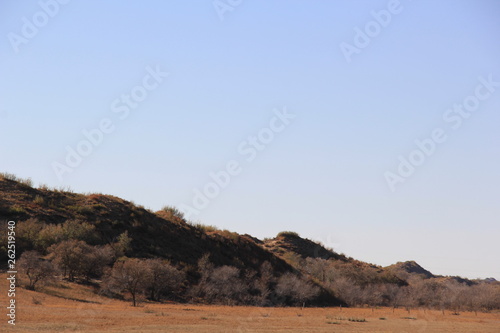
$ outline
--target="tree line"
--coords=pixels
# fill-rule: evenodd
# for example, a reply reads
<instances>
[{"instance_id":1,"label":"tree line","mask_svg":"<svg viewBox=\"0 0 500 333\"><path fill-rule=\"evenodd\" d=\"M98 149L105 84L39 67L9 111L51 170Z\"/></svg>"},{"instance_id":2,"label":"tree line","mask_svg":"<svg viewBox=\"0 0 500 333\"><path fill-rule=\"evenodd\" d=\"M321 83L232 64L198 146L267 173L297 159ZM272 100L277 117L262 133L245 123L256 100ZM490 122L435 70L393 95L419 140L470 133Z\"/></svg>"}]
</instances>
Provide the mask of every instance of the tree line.
<instances>
[{"instance_id":1,"label":"tree line","mask_svg":"<svg viewBox=\"0 0 500 333\"><path fill-rule=\"evenodd\" d=\"M71 282L88 283L97 281L100 293L112 297L129 298L134 306L142 299L160 301L165 299L178 300L191 300L214 304L238 305L242 304L267 306L300 304L316 297L319 293L319 288L296 272L289 272L276 276L272 266L269 262L263 262L259 270L243 269L228 265L216 266L212 263L208 253L199 259L196 267L173 265L170 261L159 258L134 258L130 247L131 239L126 232L104 245L100 244L93 225L85 222L69 220L61 224L46 224L34 219L18 223L17 229L19 242L26 249L18 263L27 289L36 290L46 284L57 283L57 279L64 279Z\"/></svg>"},{"instance_id":2,"label":"tree line","mask_svg":"<svg viewBox=\"0 0 500 333\"><path fill-rule=\"evenodd\" d=\"M258 269L240 268L228 265L216 266L211 260L209 254L202 256L194 266L173 263L161 258L135 258L131 250L131 239L126 231L104 244L98 238L94 225L84 222L70 220L58 225L42 223L34 218L17 224L17 239L20 248L26 249L17 263L27 289L38 290L45 284L56 283L61 279L73 282L92 283L98 286L98 292L108 296L130 300L133 305L144 299L155 301L169 300L202 302L214 304L271 306L282 305L297 305L315 301L325 290L350 306L388 306L394 308L404 307L409 311L415 308L424 308L455 311L489 311L500 308L500 291L498 283L476 282L468 284L451 279L444 281L401 272L389 273L373 266L333 259L289 257L287 261L297 270L278 274L269 262L263 262Z\"/></svg>"},{"instance_id":3,"label":"tree line","mask_svg":"<svg viewBox=\"0 0 500 333\"><path fill-rule=\"evenodd\" d=\"M381 274L377 268L369 266L356 266L338 261L315 258L297 259L296 265L300 265L305 271L318 281L326 288L333 291L350 306L363 307L387 306L393 309L403 307L409 312L415 308L422 308L440 310L448 310L458 313L462 311L489 311L500 308L500 283L490 283L486 281L480 281L460 282L452 278L429 278L416 274L410 274L404 271L394 271L394 276L399 277L399 282L387 275Z\"/></svg>"}]
</instances>

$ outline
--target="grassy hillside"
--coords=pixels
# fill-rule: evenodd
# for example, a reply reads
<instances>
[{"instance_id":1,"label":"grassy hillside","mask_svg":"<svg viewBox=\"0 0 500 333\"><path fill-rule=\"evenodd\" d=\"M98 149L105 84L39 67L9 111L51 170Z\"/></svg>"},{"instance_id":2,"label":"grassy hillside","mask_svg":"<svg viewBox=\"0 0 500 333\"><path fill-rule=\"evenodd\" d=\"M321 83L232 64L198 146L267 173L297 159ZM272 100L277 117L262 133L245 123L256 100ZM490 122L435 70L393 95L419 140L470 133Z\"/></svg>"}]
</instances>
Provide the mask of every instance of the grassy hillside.
<instances>
[{"instance_id":1,"label":"grassy hillside","mask_svg":"<svg viewBox=\"0 0 500 333\"><path fill-rule=\"evenodd\" d=\"M117 277L128 266L129 273L139 269L144 270L145 279L140 293L151 300L172 299L183 301L230 304L269 305L289 305L293 304L375 306L411 307L418 306L458 308L465 306L485 309L500 307L499 283L495 281L472 281L455 277L443 277L435 276L414 262L399 263L385 268L353 259L291 232L281 232L275 238L260 240L249 235L242 235L211 226L195 225L186 221L181 213L171 206L156 213L114 196L95 193L89 194L78 194L66 189L51 189L45 186L35 188L30 180L23 180L9 174L0 174L0 264L6 269L7 257L7 221L16 221L16 237L17 259L25 252L33 265L54 265L54 276L68 281L95 285L95 292L118 298L128 297L134 293L122 285L117 290ZM165 286L160 290L152 281L169 281L171 289ZM34 290L36 285L27 285ZM72 267L75 261L82 261Z\"/></svg>"},{"instance_id":2,"label":"grassy hillside","mask_svg":"<svg viewBox=\"0 0 500 333\"><path fill-rule=\"evenodd\" d=\"M91 237L87 237L85 241L94 246L114 245L125 232L131 238L130 247L125 254L129 257L140 258L163 258L187 273L188 284L195 284L202 275L197 266L199 260L205 255L209 255L210 261L215 267L228 266L235 267L241 271L241 276L258 274L260 268L266 261L270 264L272 276L277 278L288 272L301 277L301 273L285 261L262 247L260 241L248 235L240 235L236 233L187 223L180 214L171 208L156 212L152 212L130 202L113 196L100 194L78 194L63 190L55 190L44 187L34 189L29 182L9 175L0 177L0 222L5 224L9 219L18 222L18 255L27 250L37 250L43 254L47 253L50 237L44 242L34 241L24 234L21 230L35 227L40 229L40 235L48 234L51 226L60 226L64 229L68 220L88 224L93 228ZM343 304L333 294L322 289L318 300L322 304ZM6 263L5 241L0 248L0 257L2 264ZM24 221L30 224L23 227ZM7 230L5 225L2 230Z\"/></svg>"}]
</instances>

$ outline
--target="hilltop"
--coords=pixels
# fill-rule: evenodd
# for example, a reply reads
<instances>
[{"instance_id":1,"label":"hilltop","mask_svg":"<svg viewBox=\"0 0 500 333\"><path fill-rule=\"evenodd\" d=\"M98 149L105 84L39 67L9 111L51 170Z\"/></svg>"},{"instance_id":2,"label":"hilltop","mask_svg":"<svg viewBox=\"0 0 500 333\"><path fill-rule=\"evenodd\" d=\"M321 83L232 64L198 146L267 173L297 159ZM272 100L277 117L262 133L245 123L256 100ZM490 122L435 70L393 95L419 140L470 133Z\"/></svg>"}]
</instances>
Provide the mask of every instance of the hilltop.
<instances>
[{"instance_id":1,"label":"hilltop","mask_svg":"<svg viewBox=\"0 0 500 333\"><path fill-rule=\"evenodd\" d=\"M385 267L388 269L392 271L398 272L399 271L405 272L409 274L416 274L421 276L426 279L433 278L437 277L414 261L406 261L404 262L398 262L395 264Z\"/></svg>"}]
</instances>

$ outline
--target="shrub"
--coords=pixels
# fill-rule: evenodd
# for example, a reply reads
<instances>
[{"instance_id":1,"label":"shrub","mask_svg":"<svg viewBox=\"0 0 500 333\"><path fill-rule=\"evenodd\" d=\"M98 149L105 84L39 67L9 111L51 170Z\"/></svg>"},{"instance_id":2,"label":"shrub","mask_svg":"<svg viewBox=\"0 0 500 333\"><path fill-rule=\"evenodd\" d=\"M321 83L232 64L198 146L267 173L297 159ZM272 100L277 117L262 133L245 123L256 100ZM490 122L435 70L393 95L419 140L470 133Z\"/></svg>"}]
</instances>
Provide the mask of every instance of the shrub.
<instances>
[{"instance_id":1,"label":"shrub","mask_svg":"<svg viewBox=\"0 0 500 333\"><path fill-rule=\"evenodd\" d=\"M353 318L348 318L348 321L353 322L364 322L368 321L364 318L360 318L352 317Z\"/></svg>"},{"instance_id":2,"label":"shrub","mask_svg":"<svg viewBox=\"0 0 500 333\"><path fill-rule=\"evenodd\" d=\"M69 281L73 281L79 277L84 278L88 281L92 277L98 277L102 275L105 267L112 262L115 257L115 253L110 246L91 246L80 240L71 239L63 241L57 244L52 245L49 249L55 263L63 270L65 278L67 276Z\"/></svg>"},{"instance_id":3,"label":"shrub","mask_svg":"<svg viewBox=\"0 0 500 333\"><path fill-rule=\"evenodd\" d=\"M243 297L246 292L246 287L242 280L239 278L240 272L236 267L226 265L214 269L209 275L207 281L203 283L200 290L202 295L209 301L221 303L229 305L236 304L242 301Z\"/></svg>"},{"instance_id":4,"label":"shrub","mask_svg":"<svg viewBox=\"0 0 500 333\"><path fill-rule=\"evenodd\" d=\"M81 240L87 242L92 242L96 237L95 230L95 226L89 223L80 221L72 220L67 220L62 226L63 239L67 240L70 239L74 239Z\"/></svg>"},{"instance_id":5,"label":"shrub","mask_svg":"<svg viewBox=\"0 0 500 333\"><path fill-rule=\"evenodd\" d=\"M184 213L182 212L178 209L176 207L167 205L162 208L162 210L164 213L166 218L173 221L185 221L184 217Z\"/></svg>"},{"instance_id":6,"label":"shrub","mask_svg":"<svg viewBox=\"0 0 500 333\"><path fill-rule=\"evenodd\" d=\"M91 206L85 205L83 206L74 206L70 208L74 210L79 214L84 215L90 215L94 213L93 207Z\"/></svg>"},{"instance_id":7,"label":"shrub","mask_svg":"<svg viewBox=\"0 0 500 333\"><path fill-rule=\"evenodd\" d=\"M45 224L34 218L30 218L29 220L23 221L18 222L16 226L16 233L17 239L20 243L19 244L20 247L27 250L33 249L36 247L40 234L41 230L45 227Z\"/></svg>"},{"instance_id":8,"label":"shrub","mask_svg":"<svg viewBox=\"0 0 500 333\"><path fill-rule=\"evenodd\" d=\"M113 247L118 257L124 256L126 254L131 250L131 246L132 238L128 236L128 231L125 231L119 235L116 241L113 245Z\"/></svg>"},{"instance_id":9,"label":"shrub","mask_svg":"<svg viewBox=\"0 0 500 333\"><path fill-rule=\"evenodd\" d=\"M34 203L39 205L43 205L45 201L43 197L39 195L36 195L33 201Z\"/></svg>"},{"instance_id":10,"label":"shrub","mask_svg":"<svg viewBox=\"0 0 500 333\"><path fill-rule=\"evenodd\" d=\"M184 273L178 270L169 263L168 261L160 259L150 259L146 261L147 271L145 274L147 274L146 288L149 293L151 299L155 301L160 301L162 297L172 295L179 287L185 279Z\"/></svg>"},{"instance_id":11,"label":"shrub","mask_svg":"<svg viewBox=\"0 0 500 333\"><path fill-rule=\"evenodd\" d=\"M276 286L276 294L291 303L298 304L305 302L315 297L319 294L319 287L314 286L295 275L291 273L286 273L280 277Z\"/></svg>"},{"instance_id":12,"label":"shrub","mask_svg":"<svg viewBox=\"0 0 500 333\"><path fill-rule=\"evenodd\" d=\"M225 237L231 240L236 241L239 239L240 235L238 233L229 231L230 230L225 229L221 231L220 230L220 234Z\"/></svg>"},{"instance_id":13,"label":"shrub","mask_svg":"<svg viewBox=\"0 0 500 333\"><path fill-rule=\"evenodd\" d=\"M50 189L48 185L44 184L39 184L38 189L45 191L49 191Z\"/></svg>"},{"instance_id":14,"label":"shrub","mask_svg":"<svg viewBox=\"0 0 500 333\"><path fill-rule=\"evenodd\" d=\"M22 207L18 205L13 205L13 206L9 208L9 213L14 214L21 214L26 213L26 210Z\"/></svg>"},{"instance_id":15,"label":"shrub","mask_svg":"<svg viewBox=\"0 0 500 333\"><path fill-rule=\"evenodd\" d=\"M5 172L1 172L3 173L0 173L0 176L7 180L16 181L20 180L19 179L15 174Z\"/></svg>"},{"instance_id":16,"label":"shrub","mask_svg":"<svg viewBox=\"0 0 500 333\"><path fill-rule=\"evenodd\" d=\"M64 240L64 233L61 225L47 224L41 229L35 242L36 247L42 250L42 251L46 251L49 247Z\"/></svg>"},{"instance_id":17,"label":"shrub","mask_svg":"<svg viewBox=\"0 0 500 333\"><path fill-rule=\"evenodd\" d=\"M194 227L204 232L212 232L220 230L215 226L211 225L205 225L201 223L196 223L194 224L190 224Z\"/></svg>"},{"instance_id":18,"label":"shrub","mask_svg":"<svg viewBox=\"0 0 500 333\"><path fill-rule=\"evenodd\" d=\"M89 281L91 277L100 277L103 273L106 266L112 263L115 258L115 251L108 245L104 246L99 246L87 247L82 259L82 266L80 271L84 278Z\"/></svg>"},{"instance_id":19,"label":"shrub","mask_svg":"<svg viewBox=\"0 0 500 333\"><path fill-rule=\"evenodd\" d=\"M78 275L82 268L82 264L83 254L87 245L83 241L71 240L67 240L54 245L50 246L48 250L52 254L54 261L63 271L65 277L67 276L69 281L74 281Z\"/></svg>"},{"instance_id":20,"label":"shrub","mask_svg":"<svg viewBox=\"0 0 500 333\"><path fill-rule=\"evenodd\" d=\"M198 270L201 275L198 285L194 286L191 291L191 294L205 299L210 302L221 303L228 305L238 304L243 302L245 297L247 296L248 288L247 286L240 277L240 270L232 266L228 266L214 267L209 258L209 254L204 254L198 262Z\"/></svg>"},{"instance_id":21,"label":"shrub","mask_svg":"<svg viewBox=\"0 0 500 333\"><path fill-rule=\"evenodd\" d=\"M300 237L298 233L297 232L289 231L282 231L277 234L277 237L293 237L297 238Z\"/></svg>"},{"instance_id":22,"label":"shrub","mask_svg":"<svg viewBox=\"0 0 500 333\"><path fill-rule=\"evenodd\" d=\"M22 184L28 187L32 187L33 186L33 182L31 178L21 179L20 177L19 182Z\"/></svg>"},{"instance_id":23,"label":"shrub","mask_svg":"<svg viewBox=\"0 0 500 333\"><path fill-rule=\"evenodd\" d=\"M69 220L61 224L48 224L43 226L35 240L35 244L40 250L45 251L51 246L62 241L74 239L92 243L97 240L97 235L95 231L95 226L89 223L73 220Z\"/></svg>"}]
</instances>

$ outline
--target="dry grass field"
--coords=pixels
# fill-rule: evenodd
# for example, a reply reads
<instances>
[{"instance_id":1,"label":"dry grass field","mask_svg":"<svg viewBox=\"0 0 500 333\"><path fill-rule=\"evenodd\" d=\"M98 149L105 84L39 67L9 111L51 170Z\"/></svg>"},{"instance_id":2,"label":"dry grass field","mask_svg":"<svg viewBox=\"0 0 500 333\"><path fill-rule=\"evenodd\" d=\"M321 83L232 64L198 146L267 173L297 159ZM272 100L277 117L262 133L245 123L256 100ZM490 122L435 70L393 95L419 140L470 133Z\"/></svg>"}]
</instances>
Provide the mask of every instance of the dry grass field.
<instances>
[{"instance_id":1,"label":"dry grass field","mask_svg":"<svg viewBox=\"0 0 500 333\"><path fill-rule=\"evenodd\" d=\"M91 287L65 283L59 286L45 289L51 295L18 288L16 293L17 309L15 327L8 325L5 313L0 326L0 332L157 332L328 332L468 332L489 333L500 332L500 313L478 313L462 312L458 316L446 311L445 315L438 311L413 310L410 314L402 309L396 309L394 313L388 308L374 309L304 308L274 308L211 306L184 304L163 304L142 302L139 307L132 307L129 302L108 299L94 294ZM0 299L4 313L7 297L4 287ZM357 319L364 319L366 322L356 322ZM1 278L5 282L5 274L1 274Z\"/></svg>"}]
</instances>

